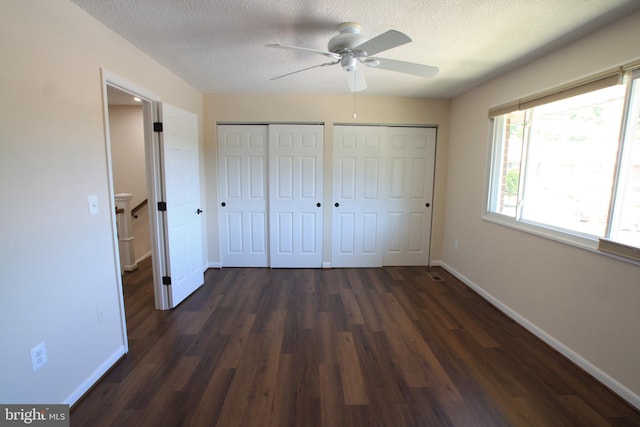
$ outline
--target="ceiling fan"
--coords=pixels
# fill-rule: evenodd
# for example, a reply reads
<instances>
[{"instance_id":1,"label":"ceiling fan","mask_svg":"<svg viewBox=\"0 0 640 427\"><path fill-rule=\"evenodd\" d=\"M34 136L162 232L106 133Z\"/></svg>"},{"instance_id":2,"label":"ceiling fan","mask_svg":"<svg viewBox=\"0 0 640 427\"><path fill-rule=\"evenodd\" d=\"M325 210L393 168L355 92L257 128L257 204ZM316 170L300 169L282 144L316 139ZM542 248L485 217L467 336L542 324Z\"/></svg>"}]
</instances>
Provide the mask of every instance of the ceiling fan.
<instances>
[{"instance_id":1,"label":"ceiling fan","mask_svg":"<svg viewBox=\"0 0 640 427\"><path fill-rule=\"evenodd\" d=\"M428 78L435 76L439 71L438 67L371 56L413 41L407 35L395 30L389 30L369 40L361 34L362 25L352 22L339 24L338 30L340 32L329 40L327 51L301 47L278 44L267 44L266 47L285 49L322 55L331 58L333 62L328 62L288 73L271 79L274 80L312 69L322 67L340 64L345 73L346 79L350 92L358 92L367 88L365 77L358 65L363 64L367 66Z\"/></svg>"}]
</instances>

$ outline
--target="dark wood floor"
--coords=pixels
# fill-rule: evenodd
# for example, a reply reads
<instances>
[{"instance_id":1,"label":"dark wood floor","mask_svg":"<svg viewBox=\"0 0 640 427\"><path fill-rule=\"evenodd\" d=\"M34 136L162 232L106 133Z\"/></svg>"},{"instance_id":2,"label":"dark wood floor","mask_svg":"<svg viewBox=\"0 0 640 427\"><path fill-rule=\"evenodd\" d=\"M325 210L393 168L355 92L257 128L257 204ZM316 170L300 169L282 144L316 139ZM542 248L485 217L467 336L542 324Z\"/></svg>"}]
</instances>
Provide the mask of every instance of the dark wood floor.
<instances>
[{"instance_id":1,"label":"dark wood floor","mask_svg":"<svg viewBox=\"0 0 640 427\"><path fill-rule=\"evenodd\" d=\"M176 309L168 312L154 311L150 271L145 266L125 278L125 296L130 352L71 412L71 426L395 426L640 426L640 413L472 292L442 269L433 269L443 280L434 280L425 268L398 268L307 270L234 269L208 270L204 286Z\"/></svg>"}]
</instances>

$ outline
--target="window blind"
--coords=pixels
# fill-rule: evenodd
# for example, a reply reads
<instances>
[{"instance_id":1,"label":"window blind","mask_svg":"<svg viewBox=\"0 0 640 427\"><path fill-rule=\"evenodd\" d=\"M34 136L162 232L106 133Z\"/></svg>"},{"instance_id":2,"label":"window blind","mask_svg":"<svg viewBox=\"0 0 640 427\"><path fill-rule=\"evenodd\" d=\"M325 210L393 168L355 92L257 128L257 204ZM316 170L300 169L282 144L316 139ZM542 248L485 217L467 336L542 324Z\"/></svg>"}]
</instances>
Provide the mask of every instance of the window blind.
<instances>
[{"instance_id":1,"label":"window blind","mask_svg":"<svg viewBox=\"0 0 640 427\"><path fill-rule=\"evenodd\" d=\"M610 253L624 257L629 258L636 261L640 261L640 248L635 247L616 242L606 239L600 238L598 244L598 250Z\"/></svg>"},{"instance_id":2,"label":"window blind","mask_svg":"<svg viewBox=\"0 0 640 427\"><path fill-rule=\"evenodd\" d=\"M552 102L586 93L618 84L622 82L625 72L633 70L640 69L640 60L632 63L627 64L569 83L554 88L497 106L489 109L489 118L493 118L502 115L515 111L524 110Z\"/></svg>"}]
</instances>

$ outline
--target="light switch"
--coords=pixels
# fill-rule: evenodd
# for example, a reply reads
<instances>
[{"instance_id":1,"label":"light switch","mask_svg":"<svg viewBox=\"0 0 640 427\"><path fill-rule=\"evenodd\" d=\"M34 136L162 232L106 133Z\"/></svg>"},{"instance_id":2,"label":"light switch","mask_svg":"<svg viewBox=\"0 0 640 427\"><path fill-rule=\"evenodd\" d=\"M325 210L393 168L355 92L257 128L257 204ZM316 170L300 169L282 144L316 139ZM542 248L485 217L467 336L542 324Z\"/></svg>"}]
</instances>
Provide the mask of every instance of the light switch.
<instances>
[{"instance_id":1,"label":"light switch","mask_svg":"<svg viewBox=\"0 0 640 427\"><path fill-rule=\"evenodd\" d=\"M97 195L90 195L88 196L89 214L92 215L97 215L99 211L98 206L98 200Z\"/></svg>"}]
</instances>

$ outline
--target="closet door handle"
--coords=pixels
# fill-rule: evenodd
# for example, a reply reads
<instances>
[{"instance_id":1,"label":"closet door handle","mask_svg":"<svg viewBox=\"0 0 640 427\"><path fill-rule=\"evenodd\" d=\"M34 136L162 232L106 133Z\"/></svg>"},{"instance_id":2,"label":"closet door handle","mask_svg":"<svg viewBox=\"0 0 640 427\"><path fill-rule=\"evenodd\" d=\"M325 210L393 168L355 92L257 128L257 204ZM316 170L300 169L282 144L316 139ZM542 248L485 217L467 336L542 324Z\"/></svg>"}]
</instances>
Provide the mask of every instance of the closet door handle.
<instances>
[{"instance_id":1,"label":"closet door handle","mask_svg":"<svg viewBox=\"0 0 640 427\"><path fill-rule=\"evenodd\" d=\"M335 207L339 207L340 206L338 202L337 201L334 205Z\"/></svg>"},{"instance_id":2,"label":"closet door handle","mask_svg":"<svg viewBox=\"0 0 640 427\"><path fill-rule=\"evenodd\" d=\"M226 205L225 201L224 203L223 201L221 204L222 207L225 207Z\"/></svg>"},{"instance_id":3,"label":"closet door handle","mask_svg":"<svg viewBox=\"0 0 640 427\"><path fill-rule=\"evenodd\" d=\"M317 207L321 207L321 203L318 202L316 205Z\"/></svg>"},{"instance_id":4,"label":"closet door handle","mask_svg":"<svg viewBox=\"0 0 640 427\"><path fill-rule=\"evenodd\" d=\"M430 207L430 203L427 202L425 205L425 207Z\"/></svg>"},{"instance_id":5,"label":"closet door handle","mask_svg":"<svg viewBox=\"0 0 640 427\"><path fill-rule=\"evenodd\" d=\"M197 214L199 214L203 212L202 210L198 208L196 211Z\"/></svg>"}]
</instances>

